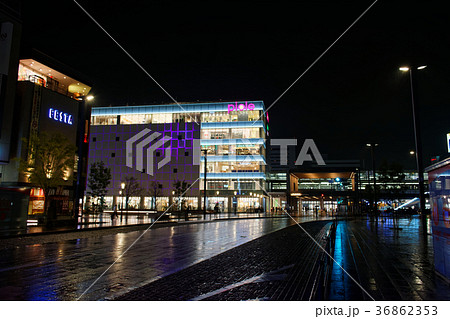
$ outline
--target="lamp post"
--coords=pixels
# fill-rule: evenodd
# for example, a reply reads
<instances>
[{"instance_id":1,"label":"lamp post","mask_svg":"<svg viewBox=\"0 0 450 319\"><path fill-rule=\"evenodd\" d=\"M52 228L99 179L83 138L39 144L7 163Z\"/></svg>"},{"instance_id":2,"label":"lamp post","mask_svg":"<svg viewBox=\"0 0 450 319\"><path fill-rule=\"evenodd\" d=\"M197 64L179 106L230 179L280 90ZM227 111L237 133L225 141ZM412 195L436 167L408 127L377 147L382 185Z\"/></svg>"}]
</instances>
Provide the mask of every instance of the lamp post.
<instances>
[{"instance_id":1,"label":"lamp post","mask_svg":"<svg viewBox=\"0 0 450 319\"><path fill-rule=\"evenodd\" d=\"M122 201L121 206L121 223L123 219L123 203L125 184L123 181L121 184L121 189L120 194L123 196L121 196L122 198L121 203Z\"/></svg>"},{"instance_id":2,"label":"lamp post","mask_svg":"<svg viewBox=\"0 0 450 319\"><path fill-rule=\"evenodd\" d=\"M207 190L207 181L206 183L207 177L207 149L202 150L203 153L204 151L204 219L206 218L207 208L207 198L206 194Z\"/></svg>"},{"instance_id":3,"label":"lamp post","mask_svg":"<svg viewBox=\"0 0 450 319\"><path fill-rule=\"evenodd\" d=\"M89 95L88 96L84 96L77 98L80 102L78 115L77 140L76 144L77 148L77 155L78 159L77 166L77 176L75 181L74 179L74 214L76 219L80 213L80 205L81 207L81 215L83 214L84 196L87 174L87 161L89 142L89 126L91 114L91 103L86 103L93 100L95 96Z\"/></svg>"},{"instance_id":4,"label":"lamp post","mask_svg":"<svg viewBox=\"0 0 450 319\"><path fill-rule=\"evenodd\" d=\"M234 199L233 204L234 208L233 206L234 210L234 215L236 215L237 211L237 191L234 191Z\"/></svg>"},{"instance_id":5,"label":"lamp post","mask_svg":"<svg viewBox=\"0 0 450 319\"><path fill-rule=\"evenodd\" d=\"M374 199L373 208L375 216L377 217L377 213L378 209L377 205L376 186L376 174L375 157L374 155L375 151L375 147L379 145L375 143L368 143L365 145L371 148L372 167L373 181L373 191Z\"/></svg>"},{"instance_id":6,"label":"lamp post","mask_svg":"<svg viewBox=\"0 0 450 319\"><path fill-rule=\"evenodd\" d=\"M425 206L424 183L424 172L422 156L422 147L420 127L420 121L419 108L414 98L414 91L416 87L415 81L413 75L413 69L422 70L426 68L426 65L416 67L400 67L399 70L403 72L409 72L410 82L411 98L413 118L415 141L415 146L416 162L418 174L419 191L420 207L421 213L421 217L424 227L426 223L425 212ZM426 232L426 226L423 231Z\"/></svg>"}]
</instances>

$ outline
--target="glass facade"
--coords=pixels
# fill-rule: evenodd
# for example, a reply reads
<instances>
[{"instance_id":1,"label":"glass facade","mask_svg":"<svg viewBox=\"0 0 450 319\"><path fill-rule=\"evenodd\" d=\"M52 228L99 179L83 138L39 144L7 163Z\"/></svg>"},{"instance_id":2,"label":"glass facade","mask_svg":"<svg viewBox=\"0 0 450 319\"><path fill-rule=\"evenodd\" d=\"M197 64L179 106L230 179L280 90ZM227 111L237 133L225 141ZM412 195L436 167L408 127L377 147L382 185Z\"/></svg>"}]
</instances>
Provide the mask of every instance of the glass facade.
<instances>
[{"instance_id":1,"label":"glass facade","mask_svg":"<svg viewBox=\"0 0 450 319\"><path fill-rule=\"evenodd\" d=\"M197 173L198 181L197 190L203 192L204 162L206 153L207 167L207 197L212 196L208 204L209 209L213 210L216 205L220 206L221 211L228 211L232 196L237 196L238 209L245 211L250 208L259 208L259 198L248 198L239 202L239 197L248 195L247 191L259 191L264 195L264 184L266 159L265 140L268 130L267 118L262 100L253 102L223 102L156 105L113 107L96 107L92 109L91 118L91 125L100 127L105 126L130 127L138 125L147 125L190 122L198 122L200 129L200 161ZM135 209L154 209L153 198L147 195L140 201L138 197L130 201L129 206ZM157 202L158 210L169 207L173 203L177 205L176 198L172 198L172 191L165 188L172 185L162 187L162 191L169 196L166 202L162 197ZM203 195L199 192L198 197L186 197L187 205L192 209L201 209L198 202ZM190 172L190 180L195 180L194 173L185 166L184 171L176 170L177 178L183 179L183 174ZM114 148L113 144L107 144L96 137L95 143L101 142L110 149ZM118 131L104 127L103 134ZM216 191L225 191L224 197L217 197ZM127 141L129 137L123 140L116 137L116 141L122 142ZM175 154L173 148L171 152L172 158ZM156 156L165 156L164 152ZM124 152L118 152L122 157Z\"/></svg>"},{"instance_id":2,"label":"glass facade","mask_svg":"<svg viewBox=\"0 0 450 319\"><path fill-rule=\"evenodd\" d=\"M248 128L226 128L206 129L202 129L201 134L201 139L242 139L259 138L263 135L260 128L254 127L250 127Z\"/></svg>"}]
</instances>

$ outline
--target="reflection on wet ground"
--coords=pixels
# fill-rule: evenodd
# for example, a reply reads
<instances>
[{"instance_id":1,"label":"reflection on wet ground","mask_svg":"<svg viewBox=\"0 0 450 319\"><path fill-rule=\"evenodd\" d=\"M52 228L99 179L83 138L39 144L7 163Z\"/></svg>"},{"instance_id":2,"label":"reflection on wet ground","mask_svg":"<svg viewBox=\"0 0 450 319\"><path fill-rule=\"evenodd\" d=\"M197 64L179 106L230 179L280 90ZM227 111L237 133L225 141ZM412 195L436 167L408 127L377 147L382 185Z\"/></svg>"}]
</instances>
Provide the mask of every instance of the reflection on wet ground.
<instances>
[{"instance_id":1,"label":"reflection on wet ground","mask_svg":"<svg viewBox=\"0 0 450 319\"><path fill-rule=\"evenodd\" d=\"M394 220L390 218L374 220L339 221L336 233L335 259L358 283L356 283L337 266L333 265L330 294L330 300L369 300L373 299L378 300L450 300L450 288L435 274L433 262L433 252L432 237L428 235L423 236L421 221L417 217ZM364 292L358 285L359 283L368 293Z\"/></svg>"},{"instance_id":2,"label":"reflection on wet ground","mask_svg":"<svg viewBox=\"0 0 450 319\"><path fill-rule=\"evenodd\" d=\"M112 297L182 269L266 234L285 227L293 223L290 219L276 218L226 220L217 222L189 224L151 229L119 260L111 268L84 296L82 300L97 300ZM143 230L125 233L42 244L21 246L0 251L0 298L20 300L73 300L79 297L91 284L102 273L141 235Z\"/></svg>"},{"instance_id":3,"label":"reflection on wet ground","mask_svg":"<svg viewBox=\"0 0 450 319\"><path fill-rule=\"evenodd\" d=\"M27 227L26 233L30 234L35 233L47 232L64 231L86 229L110 227L136 225L157 223L178 222L197 222L230 219L265 218L266 217L283 218L288 217L283 212L275 214L269 213L209 213L205 214L199 213L190 213L186 215L183 213L178 213L168 212L158 219L156 214L139 213L119 214L117 218L112 221L110 212L103 213L92 215L86 214L78 219L78 224L73 226L67 226L51 227L32 225Z\"/></svg>"}]
</instances>

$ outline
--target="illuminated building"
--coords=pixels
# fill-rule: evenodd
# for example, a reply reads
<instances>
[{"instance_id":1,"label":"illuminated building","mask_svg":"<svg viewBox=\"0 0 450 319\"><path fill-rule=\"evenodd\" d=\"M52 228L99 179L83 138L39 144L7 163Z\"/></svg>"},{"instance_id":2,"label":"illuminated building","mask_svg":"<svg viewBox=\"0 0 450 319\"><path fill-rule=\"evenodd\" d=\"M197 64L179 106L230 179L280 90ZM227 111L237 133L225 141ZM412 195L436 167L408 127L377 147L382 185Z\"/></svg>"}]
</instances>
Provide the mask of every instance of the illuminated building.
<instances>
[{"instance_id":1,"label":"illuminated building","mask_svg":"<svg viewBox=\"0 0 450 319\"><path fill-rule=\"evenodd\" d=\"M18 162L12 159L28 159L28 146L24 143L24 139L29 141L31 136L38 136L43 133L52 134L58 133L66 137L68 141L77 147L78 151L74 159L77 164L69 170L60 185L54 189L50 190L51 219L56 222L65 221L73 221L78 201L76 200L84 191L87 154L87 144L83 145L84 130L89 126L89 115L86 111L86 105L85 98L91 89L90 86L81 81L82 76L76 74L66 66L38 51L33 50L26 53L27 57L18 61L18 72L15 76L16 86L16 92L11 123L14 128L11 133L11 144L8 158L9 162L1 166L2 177L0 186L12 189L25 189L29 191L28 220L36 221L41 218L44 211L44 198L42 190L30 183L26 175L18 170Z\"/></svg>"},{"instance_id":2,"label":"illuminated building","mask_svg":"<svg viewBox=\"0 0 450 319\"><path fill-rule=\"evenodd\" d=\"M223 212L230 212L235 210L239 212L265 210L266 201L264 189L266 174L265 139L268 133L268 118L262 101L191 103L160 105L123 106L115 107L96 107L92 109L89 154L89 164L101 161L111 168L112 178L106 199L109 210L116 204L120 205L122 199L119 194L122 182L128 177L134 177L144 190L148 190L154 180L161 184L161 194L157 202L158 210L166 210L173 202L174 182L183 180L192 185L184 197L185 205L194 210L203 210L204 170L205 152L207 161L206 186L207 206L210 211L217 207ZM133 196L129 202L129 207L136 210L152 210L152 196L148 194L139 196Z\"/></svg>"}]
</instances>

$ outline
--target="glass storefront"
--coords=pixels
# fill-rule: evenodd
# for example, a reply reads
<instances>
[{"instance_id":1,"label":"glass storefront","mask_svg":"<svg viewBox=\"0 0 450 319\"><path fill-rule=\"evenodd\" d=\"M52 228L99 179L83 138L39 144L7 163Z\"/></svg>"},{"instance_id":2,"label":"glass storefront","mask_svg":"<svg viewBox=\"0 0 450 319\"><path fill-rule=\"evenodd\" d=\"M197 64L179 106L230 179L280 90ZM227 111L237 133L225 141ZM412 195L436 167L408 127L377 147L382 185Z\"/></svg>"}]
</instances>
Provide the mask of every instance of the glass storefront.
<instances>
[{"instance_id":1,"label":"glass storefront","mask_svg":"<svg viewBox=\"0 0 450 319\"><path fill-rule=\"evenodd\" d=\"M166 211L168 209L169 205L169 197L157 197L157 210L160 211Z\"/></svg>"},{"instance_id":2,"label":"glass storefront","mask_svg":"<svg viewBox=\"0 0 450 319\"><path fill-rule=\"evenodd\" d=\"M210 211L214 212L215 211L215 207L217 207L218 211L221 212L227 212L228 210L228 197L207 197L207 210ZM204 200L202 197L202 207L204 207Z\"/></svg>"},{"instance_id":3,"label":"glass storefront","mask_svg":"<svg viewBox=\"0 0 450 319\"><path fill-rule=\"evenodd\" d=\"M237 200L237 211L240 212L250 212L256 209L260 209L260 200L259 198L249 197L238 197Z\"/></svg>"},{"instance_id":4,"label":"glass storefront","mask_svg":"<svg viewBox=\"0 0 450 319\"><path fill-rule=\"evenodd\" d=\"M140 203L141 197L129 197L128 202L128 209L140 209ZM123 208L126 208L126 204L125 202L125 207Z\"/></svg>"},{"instance_id":5,"label":"glass storefront","mask_svg":"<svg viewBox=\"0 0 450 319\"><path fill-rule=\"evenodd\" d=\"M338 211L338 205L336 200L324 201L322 206L321 203L318 199L317 201L302 201L301 203L302 207L302 212L306 214L311 214L316 212L316 210L325 214L330 214L335 212ZM300 206L300 202L299 200L299 204Z\"/></svg>"},{"instance_id":6,"label":"glass storefront","mask_svg":"<svg viewBox=\"0 0 450 319\"><path fill-rule=\"evenodd\" d=\"M111 210L113 209L113 198L114 200L113 196L105 196L104 199L106 207L106 209Z\"/></svg>"},{"instance_id":7,"label":"glass storefront","mask_svg":"<svg viewBox=\"0 0 450 319\"><path fill-rule=\"evenodd\" d=\"M155 209L154 204L154 197L144 197L144 209L149 209L153 210Z\"/></svg>"},{"instance_id":8,"label":"glass storefront","mask_svg":"<svg viewBox=\"0 0 450 319\"><path fill-rule=\"evenodd\" d=\"M198 198L196 197L184 197L183 200L184 200L184 204L185 208L189 208L189 210L197 210L198 208Z\"/></svg>"}]
</instances>

